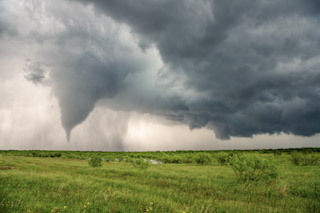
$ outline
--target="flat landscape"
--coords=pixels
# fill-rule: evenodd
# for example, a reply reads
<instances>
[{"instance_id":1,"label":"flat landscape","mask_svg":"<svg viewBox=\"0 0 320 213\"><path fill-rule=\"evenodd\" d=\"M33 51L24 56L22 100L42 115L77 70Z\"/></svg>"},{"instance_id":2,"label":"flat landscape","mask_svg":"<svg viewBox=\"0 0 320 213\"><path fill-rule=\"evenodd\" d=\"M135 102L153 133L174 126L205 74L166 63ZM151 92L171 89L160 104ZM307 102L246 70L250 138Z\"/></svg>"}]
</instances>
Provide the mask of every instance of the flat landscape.
<instances>
[{"instance_id":1,"label":"flat landscape","mask_svg":"<svg viewBox=\"0 0 320 213\"><path fill-rule=\"evenodd\" d=\"M320 212L320 162L316 160L309 165L295 161L292 155L299 154L316 159L320 156L320 149L293 149L287 150L231 151L216 151L198 152L194 151L166 152L103 152L27 151L0 151L0 212L144 212L258 212ZM235 172L235 161L229 160L239 155L244 156L256 155L265 162L273 161L278 174L269 178L253 179L241 179ZM102 158L102 166L94 167L90 166L88 162L95 157ZM141 166L141 162L148 162L152 159L154 164L149 163L145 166Z\"/></svg>"}]
</instances>

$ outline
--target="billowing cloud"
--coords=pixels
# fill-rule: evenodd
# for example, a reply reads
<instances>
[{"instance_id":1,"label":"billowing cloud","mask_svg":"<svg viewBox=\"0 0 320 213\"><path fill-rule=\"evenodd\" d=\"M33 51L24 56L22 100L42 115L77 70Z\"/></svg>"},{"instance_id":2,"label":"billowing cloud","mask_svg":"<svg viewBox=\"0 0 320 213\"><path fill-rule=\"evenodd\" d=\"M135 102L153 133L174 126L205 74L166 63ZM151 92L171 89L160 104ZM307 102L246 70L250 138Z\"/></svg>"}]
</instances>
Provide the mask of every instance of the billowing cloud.
<instances>
[{"instance_id":1,"label":"billowing cloud","mask_svg":"<svg viewBox=\"0 0 320 213\"><path fill-rule=\"evenodd\" d=\"M69 138L71 130L78 124L85 120L89 114L94 108L97 101L103 98L110 98L124 89L126 77L150 69L153 61L157 61L159 57L155 51L144 52L138 47L127 26L116 23L109 18L96 15L92 8L65 1L55 2L51 1L46 3L39 1L21 3L18 12L9 7L12 4L8 1L2 4L8 6L4 8L9 17L19 20L12 27L17 33L8 39L11 44L11 48L15 45L24 53L18 52L25 57L25 78L36 84L41 83L52 88L54 94L57 98L60 106L62 124ZM74 10L73 14L69 14L70 10Z\"/></svg>"},{"instance_id":2,"label":"billowing cloud","mask_svg":"<svg viewBox=\"0 0 320 213\"><path fill-rule=\"evenodd\" d=\"M314 0L259 0L255 1L241 0L224 1L212 0L165 0L161 1L151 0L115 0L103 1L99 0L83 1L79 0L37 1L25 1L3 0L0 4L0 43L7 46L0 47L3 59L10 55L24 64L24 75L27 80L50 87L59 104L62 124L69 139L71 130L84 121L97 106L119 111L147 113L196 128L206 127L213 130L219 139L228 139L232 136L241 137L250 137L256 134L268 134L283 133L307 136L314 135L320 131L320 31L320 6Z\"/></svg>"},{"instance_id":3,"label":"billowing cloud","mask_svg":"<svg viewBox=\"0 0 320 213\"><path fill-rule=\"evenodd\" d=\"M126 23L141 40L154 44L158 49L163 60L170 70L168 75L182 75L186 78L182 87L190 89L196 94L207 94L195 101L184 97L188 110L170 110L166 114L169 118L188 123L193 128L198 128L206 126L213 129L219 138L228 138L232 136L250 136L254 134L286 132L299 135L310 136L319 132L320 104L320 51L319 4L314 1L289 0L280 2L271 0L247 1L211 1L207 0L197 1L155 1L143 0L137 1L119 0L103 1L81 1L85 4L94 5L97 11L122 23Z\"/></svg>"}]
</instances>

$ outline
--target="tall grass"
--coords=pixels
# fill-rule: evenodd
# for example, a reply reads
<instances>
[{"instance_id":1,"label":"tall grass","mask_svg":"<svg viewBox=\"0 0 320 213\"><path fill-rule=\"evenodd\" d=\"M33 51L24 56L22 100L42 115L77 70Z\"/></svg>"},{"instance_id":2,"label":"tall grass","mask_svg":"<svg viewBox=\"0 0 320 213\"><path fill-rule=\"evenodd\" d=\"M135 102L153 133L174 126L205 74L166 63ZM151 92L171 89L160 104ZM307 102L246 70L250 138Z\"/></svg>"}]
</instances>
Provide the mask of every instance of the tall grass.
<instances>
[{"instance_id":1,"label":"tall grass","mask_svg":"<svg viewBox=\"0 0 320 213\"><path fill-rule=\"evenodd\" d=\"M300 165L304 166L311 165L316 165L319 159L319 154L315 153L303 153L295 151L296 152L291 153L291 161L296 165Z\"/></svg>"},{"instance_id":2,"label":"tall grass","mask_svg":"<svg viewBox=\"0 0 320 213\"><path fill-rule=\"evenodd\" d=\"M0 169L0 212L147 212L217 212L320 212L320 169L319 162L312 166L299 166L292 164L290 152L284 152L280 155L276 155L272 152L266 152L244 151L227 153L233 153L256 154L260 158L264 160L274 159L278 166L278 177L272 181L263 179L258 182L254 181L240 182L229 164L221 165L214 157L216 152L204 152L213 156L209 164L199 165L195 162L189 163L174 163L150 165L147 170L139 169L126 162L103 161L101 167L93 168L89 166L87 160L89 156L95 155L111 159L121 156L137 159L143 158L150 159L156 159L168 156L173 157L194 156L201 152L149 153L114 153L110 154L101 152L60 152L62 157L27 157L13 155L21 152L0 152L0 168L11 167L10 169ZM77 156L77 159L70 159L68 155ZM23 152L24 155L32 152Z\"/></svg>"}]
</instances>

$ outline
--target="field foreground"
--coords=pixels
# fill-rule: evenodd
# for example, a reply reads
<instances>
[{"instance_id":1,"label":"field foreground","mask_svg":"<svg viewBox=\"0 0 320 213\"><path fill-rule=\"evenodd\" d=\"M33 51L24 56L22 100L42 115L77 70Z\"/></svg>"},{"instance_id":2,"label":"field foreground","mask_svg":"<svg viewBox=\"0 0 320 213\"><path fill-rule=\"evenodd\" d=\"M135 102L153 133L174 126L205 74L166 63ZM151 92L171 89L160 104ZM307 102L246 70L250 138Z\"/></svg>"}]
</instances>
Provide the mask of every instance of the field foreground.
<instances>
[{"instance_id":1,"label":"field foreground","mask_svg":"<svg viewBox=\"0 0 320 213\"><path fill-rule=\"evenodd\" d=\"M89 166L87 160L79 159L69 159L66 153L54 158L46 157L26 157L28 152L0 152L0 212L191 212L195 213L202 212L320 212L320 165L304 166L294 165L290 160L290 153L284 153L277 155L270 153L260 153L262 158L273 157L278 164L279 174L276 179L246 182L239 181L229 165L220 165L215 159L209 165L199 165L195 163L167 163L152 165L147 169L140 169L135 167L130 163L125 162L103 161L101 167L94 168ZM215 152L209 153L214 156Z\"/></svg>"}]
</instances>

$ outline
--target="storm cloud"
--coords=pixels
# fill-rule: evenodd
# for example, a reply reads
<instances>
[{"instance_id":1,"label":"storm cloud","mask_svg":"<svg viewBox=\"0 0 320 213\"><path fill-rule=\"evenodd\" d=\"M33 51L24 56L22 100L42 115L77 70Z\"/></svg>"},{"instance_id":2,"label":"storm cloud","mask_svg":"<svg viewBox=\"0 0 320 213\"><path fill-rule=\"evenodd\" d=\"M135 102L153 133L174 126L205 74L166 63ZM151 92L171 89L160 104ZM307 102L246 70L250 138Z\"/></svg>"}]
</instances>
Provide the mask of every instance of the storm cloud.
<instances>
[{"instance_id":1,"label":"storm cloud","mask_svg":"<svg viewBox=\"0 0 320 213\"><path fill-rule=\"evenodd\" d=\"M188 123L191 128L199 128L205 126L213 129L218 137L227 139L231 136L250 136L254 134L286 132L299 135L310 136L319 132L320 106L320 39L320 24L320 10L318 1L304 1L300 0L288 1L259 0L254 2L245 0L223 1L151 1L143 0L137 1L117 0L105 1L93 0L89 3L94 5L99 12L129 26L138 36L142 42L154 44L159 51L164 62L169 68L167 75L182 75L186 78L183 83L184 88L192 89L195 94L207 94L196 100L191 100L186 97L182 97L188 105L183 109L163 109L163 114L169 118Z\"/></svg>"},{"instance_id":2,"label":"storm cloud","mask_svg":"<svg viewBox=\"0 0 320 213\"><path fill-rule=\"evenodd\" d=\"M305 0L258 0L254 1L244 0L219 1L215 0L135 0L84 1L78 0L66 1L58 0L45 3L38 1L20 6L29 18L27 26L20 26L16 23L8 23L8 17L15 15L3 2L1 7L7 16L0 15L0 36L11 33L11 41L18 45L27 41L34 49L25 70L27 79L38 84L43 84L51 88L59 103L62 123L69 139L71 130L86 119L96 106L104 107L115 110L153 114L181 124L187 124L191 129L205 127L213 130L219 139L228 139L232 136L241 137L250 137L257 134L276 134L281 133L310 136L320 132L320 7L319 1Z\"/></svg>"}]
</instances>

